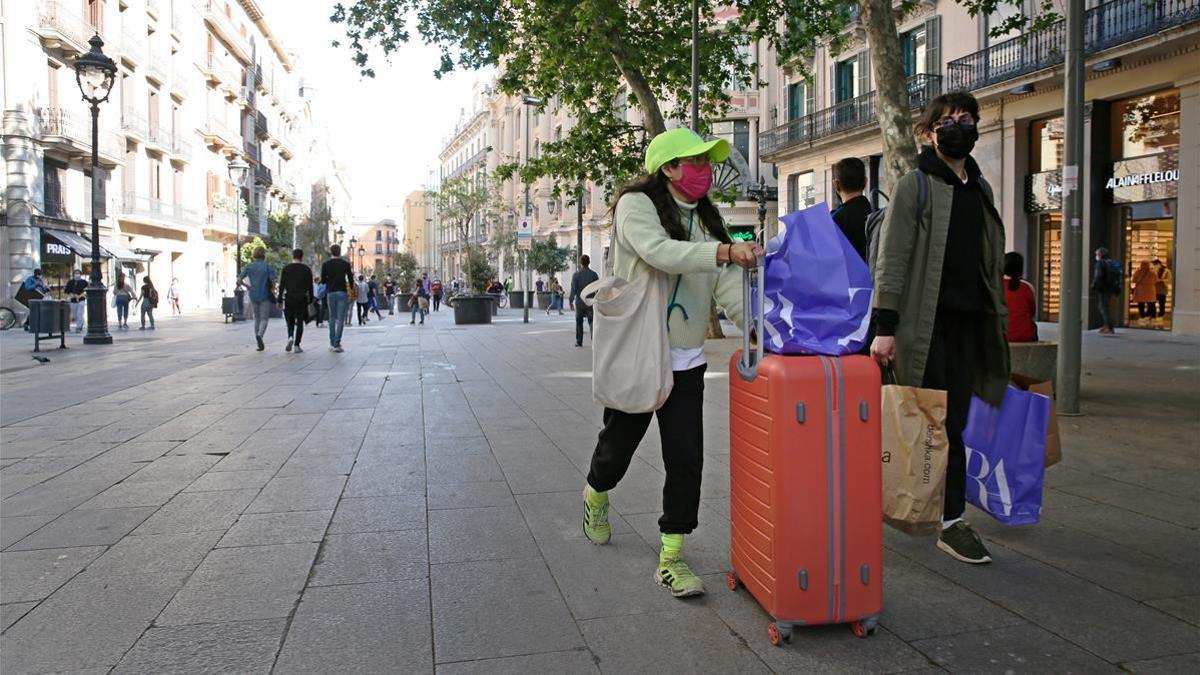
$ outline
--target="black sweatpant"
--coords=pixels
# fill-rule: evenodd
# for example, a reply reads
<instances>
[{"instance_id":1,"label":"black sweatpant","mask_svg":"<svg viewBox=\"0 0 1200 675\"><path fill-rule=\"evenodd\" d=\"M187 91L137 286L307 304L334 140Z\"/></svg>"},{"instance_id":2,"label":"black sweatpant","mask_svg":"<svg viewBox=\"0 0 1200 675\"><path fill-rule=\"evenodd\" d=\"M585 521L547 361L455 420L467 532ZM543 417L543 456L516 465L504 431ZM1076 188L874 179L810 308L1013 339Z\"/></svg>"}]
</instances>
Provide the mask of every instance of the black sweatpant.
<instances>
[{"instance_id":1,"label":"black sweatpant","mask_svg":"<svg viewBox=\"0 0 1200 675\"><path fill-rule=\"evenodd\" d=\"M576 345L581 347L583 340L583 324L586 318L589 331L589 338L592 334L593 325L594 307L586 305L581 299L576 302L575 309L576 339Z\"/></svg>"},{"instance_id":2,"label":"black sweatpant","mask_svg":"<svg viewBox=\"0 0 1200 675\"><path fill-rule=\"evenodd\" d=\"M357 319L359 325L363 325L366 323L369 312L369 303L356 303L357 307Z\"/></svg>"},{"instance_id":3,"label":"black sweatpant","mask_svg":"<svg viewBox=\"0 0 1200 675\"><path fill-rule=\"evenodd\" d=\"M284 315L287 326L289 340L294 340L296 346L300 345L308 312L308 305L305 303L289 303L285 302L284 309Z\"/></svg>"},{"instance_id":4,"label":"black sweatpant","mask_svg":"<svg viewBox=\"0 0 1200 675\"><path fill-rule=\"evenodd\" d=\"M946 427L949 443L944 509L944 519L948 520L961 517L965 509L966 457L962 435L965 428L974 386L974 373L978 360L982 358L982 339L985 316L979 313L939 311L936 317L922 387L947 391L947 412Z\"/></svg>"},{"instance_id":5,"label":"black sweatpant","mask_svg":"<svg viewBox=\"0 0 1200 675\"><path fill-rule=\"evenodd\" d=\"M596 491L612 490L624 476L653 416L657 415L666 475L663 491L663 514L659 520L660 532L672 534L689 534L697 527L703 462L703 431L702 416L705 364L689 370L675 372L673 389L665 404L655 413L631 414L608 408L603 413L604 425L592 458L587 482Z\"/></svg>"}]
</instances>

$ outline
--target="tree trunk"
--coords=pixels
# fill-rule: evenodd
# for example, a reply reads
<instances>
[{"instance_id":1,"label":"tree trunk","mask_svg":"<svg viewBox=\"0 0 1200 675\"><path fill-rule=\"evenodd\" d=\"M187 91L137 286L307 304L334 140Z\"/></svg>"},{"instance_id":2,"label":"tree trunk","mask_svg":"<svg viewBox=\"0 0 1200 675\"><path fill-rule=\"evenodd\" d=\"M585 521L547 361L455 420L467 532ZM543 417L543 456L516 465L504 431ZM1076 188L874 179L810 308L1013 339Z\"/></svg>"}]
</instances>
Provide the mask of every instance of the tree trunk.
<instances>
[{"instance_id":1,"label":"tree trunk","mask_svg":"<svg viewBox=\"0 0 1200 675\"><path fill-rule=\"evenodd\" d=\"M899 179L913 168L917 150L912 131L912 118L909 108L903 54L894 16L892 0L860 0L862 21L866 29L875 85L875 113L880 125L883 148L884 190L889 194Z\"/></svg>"},{"instance_id":2,"label":"tree trunk","mask_svg":"<svg viewBox=\"0 0 1200 675\"><path fill-rule=\"evenodd\" d=\"M656 97L647 81L640 70L628 67L625 61L623 50L620 46L615 46L612 51L613 59L632 92L636 97L644 117L644 127L651 138L665 131L665 122Z\"/></svg>"}]
</instances>

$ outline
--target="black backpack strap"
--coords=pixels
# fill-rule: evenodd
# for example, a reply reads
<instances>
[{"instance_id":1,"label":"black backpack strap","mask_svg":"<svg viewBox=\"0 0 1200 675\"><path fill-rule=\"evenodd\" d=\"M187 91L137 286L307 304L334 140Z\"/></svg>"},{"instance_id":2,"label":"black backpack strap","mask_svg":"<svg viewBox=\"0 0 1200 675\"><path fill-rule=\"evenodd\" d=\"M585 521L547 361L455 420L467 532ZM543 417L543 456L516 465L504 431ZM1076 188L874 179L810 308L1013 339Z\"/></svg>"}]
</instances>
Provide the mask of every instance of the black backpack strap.
<instances>
[{"instance_id":1,"label":"black backpack strap","mask_svg":"<svg viewBox=\"0 0 1200 675\"><path fill-rule=\"evenodd\" d=\"M929 177L919 168L915 170L918 188L917 195L917 213L918 223L923 217L926 204L928 200L929 186Z\"/></svg>"}]
</instances>

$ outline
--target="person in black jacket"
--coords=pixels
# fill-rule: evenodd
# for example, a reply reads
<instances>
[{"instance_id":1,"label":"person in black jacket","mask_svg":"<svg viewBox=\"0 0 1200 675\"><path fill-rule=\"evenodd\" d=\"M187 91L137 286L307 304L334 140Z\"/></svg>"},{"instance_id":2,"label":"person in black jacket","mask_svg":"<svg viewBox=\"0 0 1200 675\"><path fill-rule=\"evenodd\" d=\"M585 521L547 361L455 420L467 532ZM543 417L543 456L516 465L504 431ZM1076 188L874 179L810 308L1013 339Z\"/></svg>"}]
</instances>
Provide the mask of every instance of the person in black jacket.
<instances>
[{"instance_id":1,"label":"person in black jacket","mask_svg":"<svg viewBox=\"0 0 1200 675\"><path fill-rule=\"evenodd\" d=\"M841 159L833 167L833 187L842 203L832 211L832 218L864 262L867 260L867 250L866 221L872 210L871 203L863 194L866 186L866 172L864 163L856 157Z\"/></svg>"},{"instance_id":2,"label":"person in black jacket","mask_svg":"<svg viewBox=\"0 0 1200 675\"><path fill-rule=\"evenodd\" d=\"M71 281L67 281L64 292L71 304L71 314L76 325L75 332L78 333L82 332L84 325L84 311L88 282L82 278L82 270L74 269Z\"/></svg>"},{"instance_id":3,"label":"person in black jacket","mask_svg":"<svg viewBox=\"0 0 1200 675\"><path fill-rule=\"evenodd\" d=\"M589 338L592 334L593 314L593 307L584 302L581 295L584 288L599 279L598 274L590 268L590 256L582 255L579 260L580 268L572 277L569 295L570 306L575 312L576 333L575 338L575 347L582 347L583 341L583 323L586 318L589 329Z\"/></svg>"},{"instance_id":4,"label":"person in black jacket","mask_svg":"<svg viewBox=\"0 0 1200 675\"><path fill-rule=\"evenodd\" d=\"M281 272L277 302L283 309L289 338L284 351L302 353L301 343L304 325L308 319L308 308L313 299L313 275L311 269L301 262L303 258L303 250L298 248L293 250L293 262L285 266Z\"/></svg>"}]
</instances>

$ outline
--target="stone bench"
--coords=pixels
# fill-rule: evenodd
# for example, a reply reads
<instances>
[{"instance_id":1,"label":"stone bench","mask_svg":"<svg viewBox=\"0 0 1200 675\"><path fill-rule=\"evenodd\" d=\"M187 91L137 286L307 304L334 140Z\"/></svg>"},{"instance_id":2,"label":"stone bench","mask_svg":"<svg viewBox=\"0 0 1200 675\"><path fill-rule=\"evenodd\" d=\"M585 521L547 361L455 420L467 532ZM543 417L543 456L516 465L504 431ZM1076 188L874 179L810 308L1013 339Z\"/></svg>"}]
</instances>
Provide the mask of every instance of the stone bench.
<instances>
[{"instance_id":1,"label":"stone bench","mask_svg":"<svg viewBox=\"0 0 1200 675\"><path fill-rule=\"evenodd\" d=\"M1046 341L1037 342L1009 343L1010 350L1011 372L1033 378L1039 381L1056 381L1058 342Z\"/></svg>"}]
</instances>

